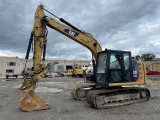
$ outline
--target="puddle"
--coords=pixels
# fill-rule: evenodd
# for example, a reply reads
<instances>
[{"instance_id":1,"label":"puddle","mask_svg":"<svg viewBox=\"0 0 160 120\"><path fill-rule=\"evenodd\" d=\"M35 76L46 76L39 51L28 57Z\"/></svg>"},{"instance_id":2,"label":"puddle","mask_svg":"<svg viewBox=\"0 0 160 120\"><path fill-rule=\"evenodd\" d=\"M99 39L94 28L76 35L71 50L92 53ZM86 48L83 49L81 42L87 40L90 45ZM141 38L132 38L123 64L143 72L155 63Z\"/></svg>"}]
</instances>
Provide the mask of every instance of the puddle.
<instances>
[{"instance_id":1,"label":"puddle","mask_svg":"<svg viewBox=\"0 0 160 120\"><path fill-rule=\"evenodd\" d=\"M49 92L56 93L64 91L63 89L51 88L46 87L42 87L38 86L35 90L35 92L43 92L44 93Z\"/></svg>"},{"instance_id":2,"label":"puddle","mask_svg":"<svg viewBox=\"0 0 160 120\"><path fill-rule=\"evenodd\" d=\"M7 80L5 79L4 79L0 81L2 81L3 82Z\"/></svg>"},{"instance_id":3,"label":"puddle","mask_svg":"<svg viewBox=\"0 0 160 120\"><path fill-rule=\"evenodd\" d=\"M50 85L61 84L63 82L38 82L37 85Z\"/></svg>"}]
</instances>

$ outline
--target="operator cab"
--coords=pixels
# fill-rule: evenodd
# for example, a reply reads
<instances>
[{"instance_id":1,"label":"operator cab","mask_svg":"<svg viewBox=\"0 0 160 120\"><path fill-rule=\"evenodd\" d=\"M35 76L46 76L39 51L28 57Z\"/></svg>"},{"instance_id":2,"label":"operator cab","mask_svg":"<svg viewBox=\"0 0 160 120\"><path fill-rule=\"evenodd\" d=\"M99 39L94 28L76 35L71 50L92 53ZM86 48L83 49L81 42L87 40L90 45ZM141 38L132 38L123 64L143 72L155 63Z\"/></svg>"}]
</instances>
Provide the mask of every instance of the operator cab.
<instances>
[{"instance_id":1,"label":"operator cab","mask_svg":"<svg viewBox=\"0 0 160 120\"><path fill-rule=\"evenodd\" d=\"M109 83L114 83L131 82L135 82L138 77L138 66L136 62L137 61L132 60L131 57L131 53L130 51L126 51L110 50L105 50L105 51L98 53L98 58L96 62L96 72L95 76L96 80L96 84L99 86L104 86L104 87L108 86Z\"/></svg>"}]
</instances>

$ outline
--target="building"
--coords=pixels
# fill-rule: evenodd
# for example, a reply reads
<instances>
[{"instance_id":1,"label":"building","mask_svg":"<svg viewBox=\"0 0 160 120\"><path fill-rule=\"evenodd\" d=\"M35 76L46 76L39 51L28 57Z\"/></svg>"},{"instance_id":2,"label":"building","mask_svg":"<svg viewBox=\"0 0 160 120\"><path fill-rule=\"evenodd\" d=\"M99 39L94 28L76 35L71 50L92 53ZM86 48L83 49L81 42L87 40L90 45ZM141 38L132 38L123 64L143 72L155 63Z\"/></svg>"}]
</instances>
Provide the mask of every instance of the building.
<instances>
[{"instance_id":1,"label":"building","mask_svg":"<svg viewBox=\"0 0 160 120\"><path fill-rule=\"evenodd\" d=\"M0 74L5 75L9 73L12 74L21 74L22 68L23 66L21 65L23 65L18 57L8 57L0 56Z\"/></svg>"},{"instance_id":2,"label":"building","mask_svg":"<svg viewBox=\"0 0 160 120\"><path fill-rule=\"evenodd\" d=\"M147 70L155 71L159 71L160 73L160 58L156 58L151 61L146 61L144 62L146 66Z\"/></svg>"},{"instance_id":3,"label":"building","mask_svg":"<svg viewBox=\"0 0 160 120\"><path fill-rule=\"evenodd\" d=\"M54 62L58 62L59 63L52 66L51 67L50 71L53 72L58 72L63 73L69 69L72 69L74 64L79 64L77 65L83 66L87 64L88 65L90 61L88 60L45 60L44 64L45 62L45 64ZM27 65L26 68L31 68L33 65L33 61L34 60L30 59L27 61ZM20 59L21 63L24 63L25 59Z\"/></svg>"},{"instance_id":4,"label":"building","mask_svg":"<svg viewBox=\"0 0 160 120\"><path fill-rule=\"evenodd\" d=\"M3 76L7 74L7 73L14 74L21 74L22 70L24 69L24 65L25 59L23 59L16 57L8 57L0 56L0 74L4 75ZM69 69L72 69L74 64L77 64L81 66L89 64L90 61L88 60L47 60L43 63L47 64L48 63L57 62L60 64L53 65L50 70L52 72L59 72L63 73ZM33 66L33 61L32 59L28 59L27 63L26 68L32 68Z\"/></svg>"}]
</instances>

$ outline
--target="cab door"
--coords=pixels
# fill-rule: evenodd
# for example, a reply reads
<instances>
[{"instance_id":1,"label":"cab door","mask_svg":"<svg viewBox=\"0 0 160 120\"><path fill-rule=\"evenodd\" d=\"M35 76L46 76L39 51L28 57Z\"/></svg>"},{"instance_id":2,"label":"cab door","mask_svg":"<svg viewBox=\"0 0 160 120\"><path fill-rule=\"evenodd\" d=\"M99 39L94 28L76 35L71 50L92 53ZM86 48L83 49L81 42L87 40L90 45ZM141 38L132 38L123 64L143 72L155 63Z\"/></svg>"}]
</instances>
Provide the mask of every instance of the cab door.
<instances>
[{"instance_id":1,"label":"cab door","mask_svg":"<svg viewBox=\"0 0 160 120\"><path fill-rule=\"evenodd\" d=\"M117 51L113 50L115 51L110 51L108 52L109 56L109 61L107 67L108 69L106 74L107 74L106 84L107 83L118 83L125 82L127 81L126 76L127 75L128 75L130 78L131 74L127 74L128 73L130 73L131 69L130 67L131 63L131 52L125 51Z\"/></svg>"},{"instance_id":2,"label":"cab door","mask_svg":"<svg viewBox=\"0 0 160 120\"><path fill-rule=\"evenodd\" d=\"M123 69L122 71L123 67L122 62L122 54L118 53L111 53L110 57L109 61L110 59L109 66L109 71L108 69L109 75L109 80L110 84L112 82L122 82L122 76L123 72L122 74Z\"/></svg>"}]
</instances>

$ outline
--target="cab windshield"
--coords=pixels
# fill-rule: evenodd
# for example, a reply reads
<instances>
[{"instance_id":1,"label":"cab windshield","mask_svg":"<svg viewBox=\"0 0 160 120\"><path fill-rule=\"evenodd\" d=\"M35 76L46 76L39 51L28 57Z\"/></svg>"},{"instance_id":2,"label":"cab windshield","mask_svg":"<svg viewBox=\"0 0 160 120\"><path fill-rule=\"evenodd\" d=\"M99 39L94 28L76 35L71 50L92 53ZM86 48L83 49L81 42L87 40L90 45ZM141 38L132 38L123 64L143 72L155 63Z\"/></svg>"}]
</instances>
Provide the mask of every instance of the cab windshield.
<instances>
[{"instance_id":1,"label":"cab windshield","mask_svg":"<svg viewBox=\"0 0 160 120\"><path fill-rule=\"evenodd\" d=\"M107 54L105 53L103 53L99 55L98 59L98 63L96 64L98 64L97 69L97 73L105 73L106 65Z\"/></svg>"}]
</instances>

